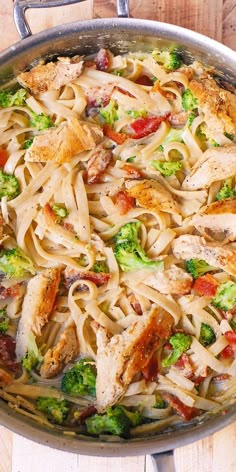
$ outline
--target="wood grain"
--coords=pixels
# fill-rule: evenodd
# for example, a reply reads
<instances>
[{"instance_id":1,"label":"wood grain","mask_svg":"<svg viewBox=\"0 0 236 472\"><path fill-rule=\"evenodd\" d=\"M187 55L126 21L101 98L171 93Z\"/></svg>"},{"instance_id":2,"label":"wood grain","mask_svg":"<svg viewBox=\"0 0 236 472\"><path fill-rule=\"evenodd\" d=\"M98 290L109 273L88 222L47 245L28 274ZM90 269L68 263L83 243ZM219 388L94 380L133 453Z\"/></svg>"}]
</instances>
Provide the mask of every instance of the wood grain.
<instances>
[{"instance_id":1,"label":"wood grain","mask_svg":"<svg viewBox=\"0 0 236 472\"><path fill-rule=\"evenodd\" d=\"M153 467L150 457L114 458L97 458L55 451L27 440L0 427L0 472L63 472L153 472ZM147 0L130 0L131 16L162 21L182 26L202 33L223 42L233 49L236 49L236 0ZM235 424L205 439L176 450L175 454L176 472L236 472L235 442L236 438L236 424ZM60 24L95 17L109 17L116 16L116 0L86 0L86 2L61 8L47 10L32 10L27 14L33 33ZM12 14L12 0L0 0L0 34L1 40L0 49L4 49L19 40L14 24Z\"/></svg>"}]
</instances>

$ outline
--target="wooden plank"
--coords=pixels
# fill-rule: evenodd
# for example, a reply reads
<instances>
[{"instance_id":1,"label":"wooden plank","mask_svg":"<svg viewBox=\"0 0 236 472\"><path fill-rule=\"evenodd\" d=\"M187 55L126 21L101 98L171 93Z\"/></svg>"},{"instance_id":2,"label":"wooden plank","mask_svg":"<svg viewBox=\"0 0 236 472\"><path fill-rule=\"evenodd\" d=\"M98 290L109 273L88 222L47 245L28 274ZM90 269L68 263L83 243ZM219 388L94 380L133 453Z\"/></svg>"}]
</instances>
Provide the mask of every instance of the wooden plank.
<instances>
[{"instance_id":1,"label":"wooden plank","mask_svg":"<svg viewBox=\"0 0 236 472\"><path fill-rule=\"evenodd\" d=\"M220 41L222 40L222 22L223 0L174 0L170 1L162 0L152 0L151 5L149 1L146 2L142 0L130 0L130 16L136 18L146 18L170 23L185 27L190 29L207 35ZM94 5L94 17L107 17L116 16L116 1L112 0L108 1L104 0L95 0Z\"/></svg>"},{"instance_id":2,"label":"wooden plank","mask_svg":"<svg viewBox=\"0 0 236 472\"><path fill-rule=\"evenodd\" d=\"M0 426L0 472L9 472L11 471L12 459L12 433L8 430Z\"/></svg>"},{"instance_id":3,"label":"wooden plank","mask_svg":"<svg viewBox=\"0 0 236 472\"><path fill-rule=\"evenodd\" d=\"M235 50L236 50L236 1L234 0L224 0L223 7L223 40L224 44L225 44Z\"/></svg>"}]
</instances>

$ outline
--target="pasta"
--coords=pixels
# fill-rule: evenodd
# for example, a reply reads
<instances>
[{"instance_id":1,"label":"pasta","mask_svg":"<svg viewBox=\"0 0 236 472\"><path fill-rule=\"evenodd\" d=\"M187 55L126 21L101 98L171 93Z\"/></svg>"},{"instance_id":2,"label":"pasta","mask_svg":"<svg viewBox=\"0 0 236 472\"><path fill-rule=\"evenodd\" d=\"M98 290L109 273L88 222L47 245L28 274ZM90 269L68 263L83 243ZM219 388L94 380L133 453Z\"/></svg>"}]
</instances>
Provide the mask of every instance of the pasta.
<instances>
[{"instance_id":1,"label":"pasta","mask_svg":"<svg viewBox=\"0 0 236 472\"><path fill-rule=\"evenodd\" d=\"M65 434L113 435L127 438L157 433L224 407L236 397L236 280L235 184L236 166L236 90L219 86L212 70L197 62L185 66L177 52L155 50L148 53L132 53L116 56L103 48L92 60L80 57L58 58L55 63L41 64L17 77L21 87L15 91L0 91L0 278L0 397L13 409L46 427L55 428Z\"/></svg>"}]
</instances>

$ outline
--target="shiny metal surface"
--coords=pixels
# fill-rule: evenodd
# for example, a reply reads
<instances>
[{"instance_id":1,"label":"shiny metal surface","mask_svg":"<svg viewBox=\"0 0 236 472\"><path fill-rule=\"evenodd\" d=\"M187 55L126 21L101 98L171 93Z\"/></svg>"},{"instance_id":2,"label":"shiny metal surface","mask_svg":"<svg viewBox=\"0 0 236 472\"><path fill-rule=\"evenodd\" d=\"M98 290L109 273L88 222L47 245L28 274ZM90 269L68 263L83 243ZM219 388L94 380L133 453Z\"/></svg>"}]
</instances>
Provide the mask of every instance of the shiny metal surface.
<instances>
[{"instance_id":1,"label":"shiny metal surface","mask_svg":"<svg viewBox=\"0 0 236 472\"><path fill-rule=\"evenodd\" d=\"M41 58L51 59L58 55L93 54L101 47L108 47L115 53L123 53L129 51L148 51L156 47L167 47L174 46L178 48L186 61L196 58L209 65L214 65L218 73L232 82L236 82L236 53L219 43L199 34L177 26L153 21L120 18L116 19L94 20L73 23L53 28L29 37L20 42L15 44L0 55L0 85L14 83L16 75L34 65ZM83 436L77 437L65 436L50 430L46 430L28 419L21 417L8 408L4 402L0 401L0 423L18 433L43 444L70 452L101 456L122 456L164 452L197 440L209 435L233 422L236 417L236 407L232 405L224 416L220 413L216 415L208 414L203 418L184 425L179 429L160 433L153 437L107 442ZM41 6L47 2L17 0L18 5L23 9L23 4L34 5L38 2ZM53 0L49 3L54 5L59 2Z\"/></svg>"},{"instance_id":2,"label":"shiny metal surface","mask_svg":"<svg viewBox=\"0 0 236 472\"><path fill-rule=\"evenodd\" d=\"M117 0L117 16L123 18L121 17L125 18L129 17L129 1L127 0Z\"/></svg>"}]
</instances>

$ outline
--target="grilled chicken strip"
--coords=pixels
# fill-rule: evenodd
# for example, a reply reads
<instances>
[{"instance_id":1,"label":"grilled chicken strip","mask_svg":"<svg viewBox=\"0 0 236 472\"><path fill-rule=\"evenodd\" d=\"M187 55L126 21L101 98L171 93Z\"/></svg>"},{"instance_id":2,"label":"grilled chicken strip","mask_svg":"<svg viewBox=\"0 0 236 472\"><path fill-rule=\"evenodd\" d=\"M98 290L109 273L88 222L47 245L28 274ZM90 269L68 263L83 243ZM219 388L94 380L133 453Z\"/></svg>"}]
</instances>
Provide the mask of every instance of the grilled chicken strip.
<instances>
[{"instance_id":1,"label":"grilled chicken strip","mask_svg":"<svg viewBox=\"0 0 236 472\"><path fill-rule=\"evenodd\" d=\"M130 180L126 182L126 186L128 195L136 199L136 201L141 207L158 212L159 213L160 211L172 214L180 214L180 212L178 204L173 197L170 192L165 189L158 181L151 179L146 179L141 181L139 180Z\"/></svg>"},{"instance_id":2,"label":"grilled chicken strip","mask_svg":"<svg viewBox=\"0 0 236 472\"><path fill-rule=\"evenodd\" d=\"M225 179L235 175L236 173L236 145L230 145L232 146L217 147L209 149L203 153L202 157L199 159L193 167L190 175L186 177L184 181L182 186L184 190L196 190L206 188L208 188L213 182Z\"/></svg>"},{"instance_id":3,"label":"grilled chicken strip","mask_svg":"<svg viewBox=\"0 0 236 472\"><path fill-rule=\"evenodd\" d=\"M16 355L19 360L26 354L28 348L29 334L32 333L36 336L40 336L42 327L47 323L50 314L53 308L60 281L60 269L56 268L51 268L45 270L34 277L28 282L26 293L23 303L21 316L18 327L16 341Z\"/></svg>"},{"instance_id":4,"label":"grilled chicken strip","mask_svg":"<svg viewBox=\"0 0 236 472\"><path fill-rule=\"evenodd\" d=\"M205 260L208 264L223 270L231 275L236 276L236 251L228 246L220 246L215 243L207 243L203 237L197 236L187 235L183 235L173 241L172 245L172 249L175 256L180 259L187 260L192 258L201 259Z\"/></svg>"},{"instance_id":5,"label":"grilled chicken strip","mask_svg":"<svg viewBox=\"0 0 236 472\"><path fill-rule=\"evenodd\" d=\"M182 269L175 265L172 265L170 268L160 273L156 272L148 276L145 280L145 284L157 290L163 294L167 294L184 295L189 293L191 289L193 279L191 275Z\"/></svg>"},{"instance_id":6,"label":"grilled chicken strip","mask_svg":"<svg viewBox=\"0 0 236 472\"><path fill-rule=\"evenodd\" d=\"M75 326L74 324L67 327L61 335L56 345L52 348L47 351L44 357L43 362L40 369L40 375L44 378L51 378L55 376L71 361L78 355L79 349Z\"/></svg>"},{"instance_id":7,"label":"grilled chicken strip","mask_svg":"<svg viewBox=\"0 0 236 472\"><path fill-rule=\"evenodd\" d=\"M61 60L54 63L50 62L44 65L38 65L27 72L21 73L17 78L20 85L30 90L31 94L37 94L49 91L50 90L57 90L61 87L74 80L78 78L82 72L83 62L81 61L77 63L68 63L68 61Z\"/></svg>"},{"instance_id":8,"label":"grilled chicken strip","mask_svg":"<svg viewBox=\"0 0 236 472\"><path fill-rule=\"evenodd\" d=\"M97 355L96 408L99 413L104 412L108 407L113 405L119 401L124 395L134 376L144 368L150 360L155 350L159 347L163 340L168 339L171 334L171 329L174 321L172 316L160 307L154 306L149 313L140 316L138 321L133 323L125 330L121 334L115 335L111 338L107 330L100 326L97 330L96 334L97 340Z\"/></svg>"},{"instance_id":9,"label":"grilled chicken strip","mask_svg":"<svg viewBox=\"0 0 236 472\"><path fill-rule=\"evenodd\" d=\"M208 206L201 210L201 212L192 218L191 222L200 233L204 236L214 235L213 236L214 239L219 239L225 243L236 240L236 197L232 198L229 198L225 200L217 201L212 203Z\"/></svg>"},{"instance_id":10,"label":"grilled chicken strip","mask_svg":"<svg viewBox=\"0 0 236 472\"><path fill-rule=\"evenodd\" d=\"M215 133L222 133L226 132L235 134L236 130L236 96L230 92L219 87L216 83L214 79L210 78L201 77L197 79L190 80L189 87L193 94L198 99L198 103L205 115L205 121L210 130Z\"/></svg>"},{"instance_id":11,"label":"grilled chicken strip","mask_svg":"<svg viewBox=\"0 0 236 472\"><path fill-rule=\"evenodd\" d=\"M68 162L76 155L84 151L93 149L101 140L103 136L103 132L99 126L87 122L83 122L76 119L72 119L67 122L64 122L57 127L49 129L35 137L33 142L29 149L26 151L25 158L26 161L37 162L45 162L53 160L61 164Z\"/></svg>"}]
</instances>

